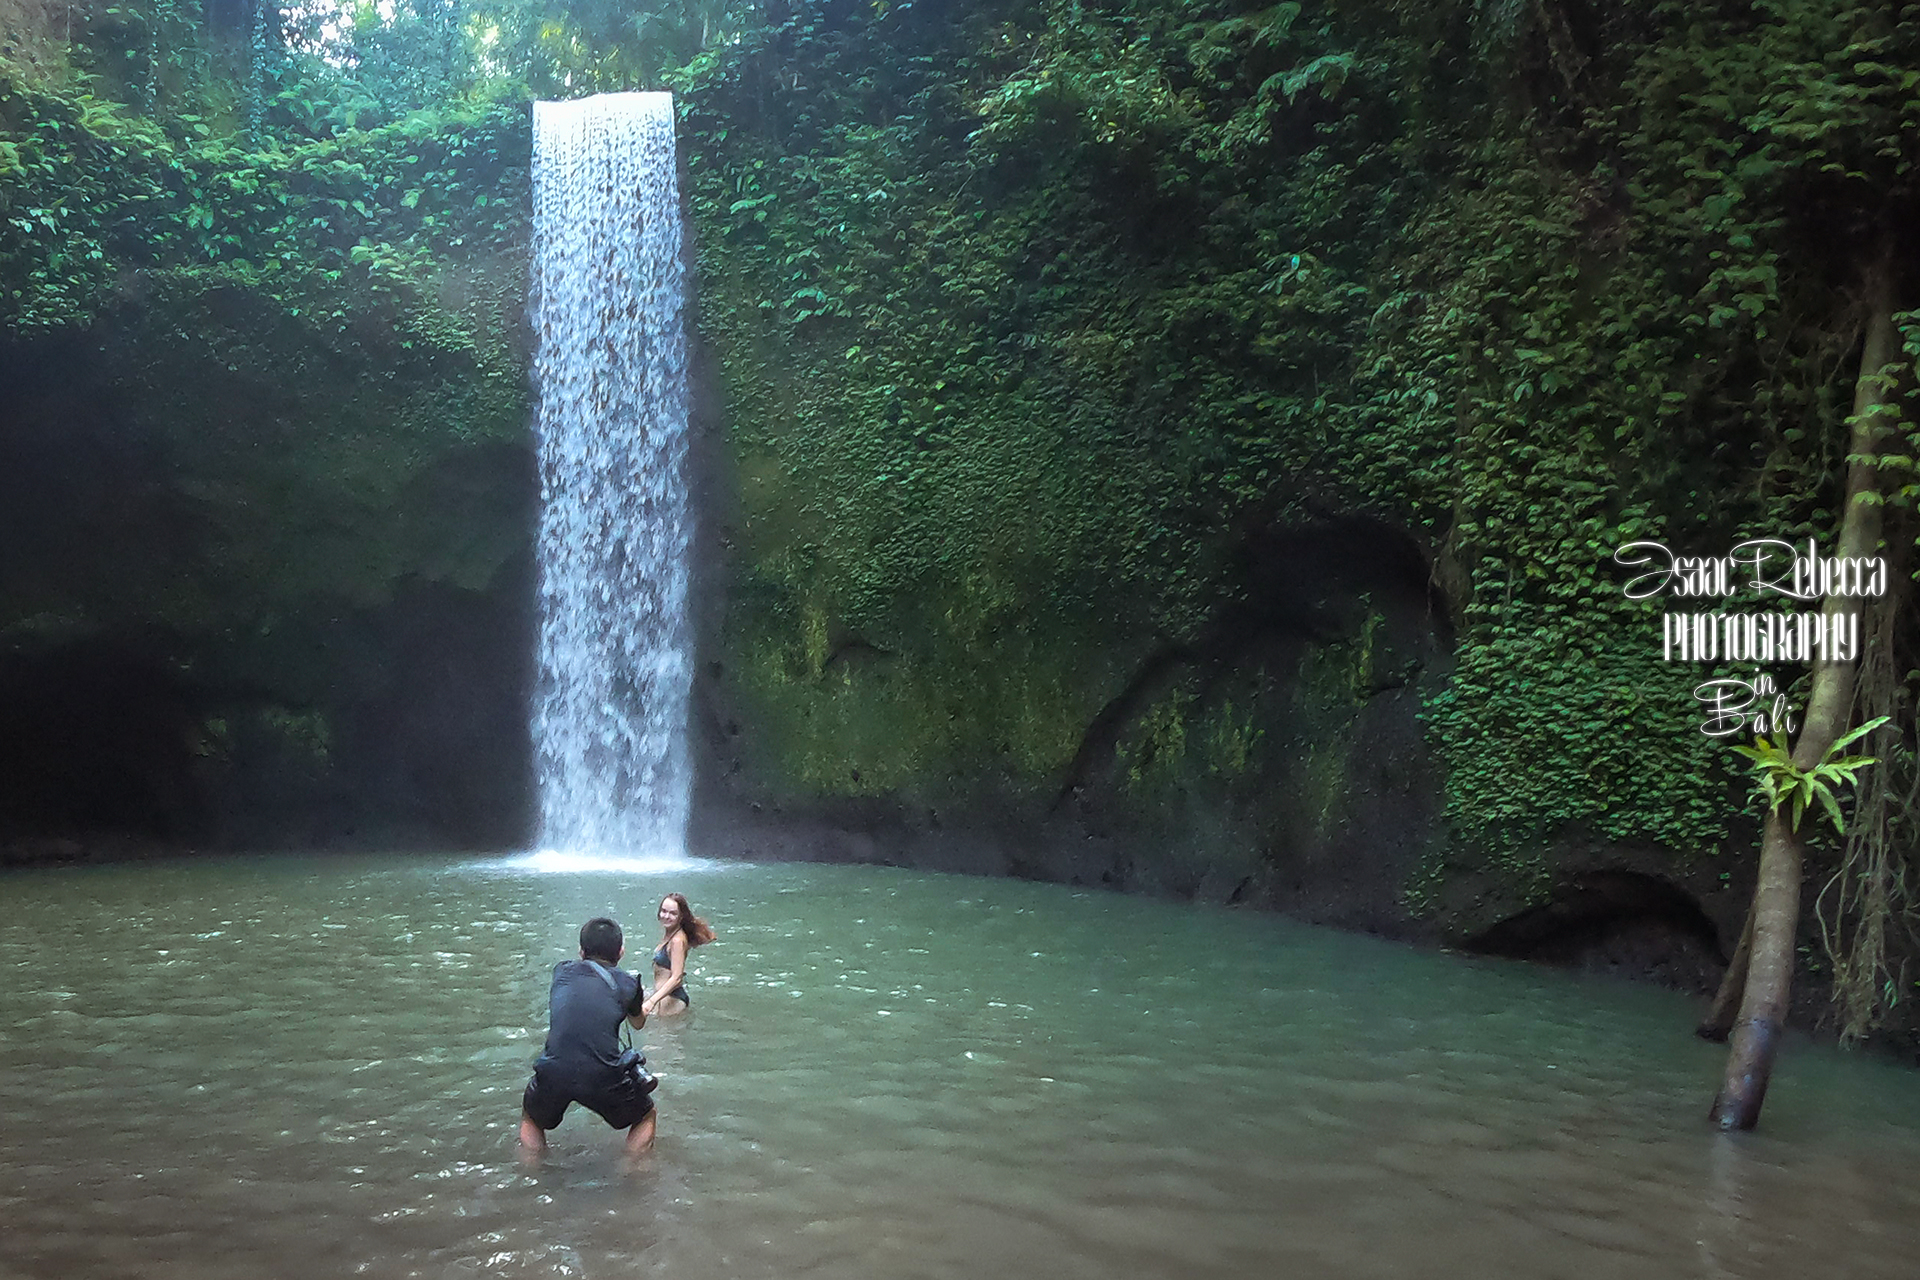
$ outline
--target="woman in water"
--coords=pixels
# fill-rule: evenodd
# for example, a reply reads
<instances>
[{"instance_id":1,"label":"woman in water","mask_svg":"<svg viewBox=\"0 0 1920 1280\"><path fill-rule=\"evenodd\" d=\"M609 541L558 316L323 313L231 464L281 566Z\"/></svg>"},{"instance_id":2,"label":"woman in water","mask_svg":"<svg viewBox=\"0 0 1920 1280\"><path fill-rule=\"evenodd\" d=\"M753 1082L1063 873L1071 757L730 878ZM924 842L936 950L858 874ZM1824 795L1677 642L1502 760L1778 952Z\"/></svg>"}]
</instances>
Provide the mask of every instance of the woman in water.
<instances>
[{"instance_id":1,"label":"woman in water","mask_svg":"<svg viewBox=\"0 0 1920 1280\"><path fill-rule=\"evenodd\" d=\"M671 1015L685 1012L691 1005L684 981L687 956L691 948L714 940L715 934L708 924L693 914L684 895L670 892L661 901L657 915L663 931L662 942L652 955L654 988L641 1007L646 1015Z\"/></svg>"}]
</instances>

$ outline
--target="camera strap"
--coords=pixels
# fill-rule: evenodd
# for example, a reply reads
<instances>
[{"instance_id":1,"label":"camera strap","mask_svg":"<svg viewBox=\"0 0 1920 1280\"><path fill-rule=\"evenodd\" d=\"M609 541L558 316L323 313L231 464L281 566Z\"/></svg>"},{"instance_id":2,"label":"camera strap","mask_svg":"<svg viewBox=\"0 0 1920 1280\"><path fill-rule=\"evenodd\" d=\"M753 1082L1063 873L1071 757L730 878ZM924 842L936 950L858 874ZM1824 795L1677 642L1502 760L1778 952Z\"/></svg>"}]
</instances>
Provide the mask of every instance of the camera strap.
<instances>
[{"instance_id":1,"label":"camera strap","mask_svg":"<svg viewBox=\"0 0 1920 1280\"><path fill-rule=\"evenodd\" d=\"M609 987L618 998L620 994L617 982L613 979L609 970L595 961L590 960L586 961L594 971Z\"/></svg>"}]
</instances>

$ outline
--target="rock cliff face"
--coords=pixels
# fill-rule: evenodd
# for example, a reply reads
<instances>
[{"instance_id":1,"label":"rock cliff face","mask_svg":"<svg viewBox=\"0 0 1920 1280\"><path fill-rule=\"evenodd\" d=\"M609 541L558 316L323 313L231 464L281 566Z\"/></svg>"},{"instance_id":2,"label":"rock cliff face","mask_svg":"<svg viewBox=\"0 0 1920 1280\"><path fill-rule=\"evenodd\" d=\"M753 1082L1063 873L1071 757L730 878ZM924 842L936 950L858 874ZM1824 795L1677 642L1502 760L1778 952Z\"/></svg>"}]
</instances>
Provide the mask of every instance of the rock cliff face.
<instances>
[{"instance_id":1,"label":"rock cliff face","mask_svg":"<svg viewBox=\"0 0 1920 1280\"><path fill-rule=\"evenodd\" d=\"M797 661L776 680L740 668L752 659L722 623L698 675L694 731L703 757L695 843L716 854L868 860L1138 889L1199 899L1276 906L1310 919L1393 934L1407 931L1403 888L1439 835L1440 782L1416 721L1421 689L1445 677L1449 631L1418 548L1395 531L1358 521L1246 536L1233 558L1243 588L1183 646L1077 632L1057 618L1009 618L966 659L986 697L973 703L957 678L938 735L927 733L923 671L942 679L928 652L872 643L824 618L819 625L832 637L815 666ZM994 701L1006 715L1032 714L1021 698L1043 699L1076 714L1051 761L1016 751L1024 724L997 724L981 712ZM724 613L746 632L760 622L736 604Z\"/></svg>"},{"instance_id":2,"label":"rock cliff face","mask_svg":"<svg viewBox=\"0 0 1920 1280\"><path fill-rule=\"evenodd\" d=\"M0 345L0 719L0 838L30 852L34 836L108 833L188 846L275 847L343 844L489 848L526 837L533 483L524 376L472 343L419 351L376 306L360 304L340 331L303 324L298 309L246 281L133 275L91 327ZM498 272L523 281L518 262L491 264L467 282Z\"/></svg>"},{"instance_id":3,"label":"rock cliff face","mask_svg":"<svg viewBox=\"0 0 1920 1280\"><path fill-rule=\"evenodd\" d=\"M185 847L518 847L529 839L533 472L526 385L471 350L414 356L377 313L359 319L348 342L304 328L276 302L243 286L134 279L92 329L0 345L0 596L9 606L0 658L0 810L14 855L63 856L142 841ZM713 856L855 860L1052 880L1271 908L1319 922L1594 967L1652 971L1684 986L1705 983L1739 907L1729 879L1675 877L1663 855L1568 839L1550 858L1555 889L1530 896L1497 873L1442 878L1444 781L1419 722L1422 697L1445 683L1453 634L1425 549L1403 531L1353 517L1240 531L1218 557L1232 586L1184 645L1006 609L985 630L956 636L943 618L874 638L825 611L793 620L754 596L729 530L777 511L783 498L747 483L709 389L694 477L701 516L701 647L692 730L699 764L694 846ZM761 638L785 626L793 642L770 661ZM513 282L517 262L489 268Z\"/></svg>"},{"instance_id":4,"label":"rock cliff face","mask_svg":"<svg viewBox=\"0 0 1920 1280\"><path fill-rule=\"evenodd\" d=\"M1308 921L1706 991L1716 982L1751 886L1708 866L1676 870L1667 852L1563 833L1522 876L1448 848L1444 776L1421 723L1422 699L1445 685L1453 636L1445 600L1419 547L1403 533L1361 519L1248 535L1229 557L1240 586L1189 646L1163 647L1074 633L1054 618L1012 623L978 655L980 683L1019 681L1035 635L1048 636L1047 661L1086 681L1076 735L1053 769L1024 769L1010 751L980 770L964 745L994 726L973 720L964 694L952 699L952 758L915 757L904 775L895 755L920 739L912 681L928 654L873 645L825 620L834 639L815 668L796 661L777 687L740 672L740 641L726 629L765 621L715 602L735 567L722 556L703 566L712 618L697 681L693 728L700 768L692 844L705 856L864 862L973 874L1013 876L1277 910ZM719 494L708 510L739 511L737 495Z\"/></svg>"},{"instance_id":5,"label":"rock cliff face","mask_svg":"<svg viewBox=\"0 0 1920 1280\"><path fill-rule=\"evenodd\" d=\"M1447 778L1422 713L1450 680L1472 578L1441 531L1453 517L1437 462L1461 420L1440 393L1340 403L1357 365L1390 372L1401 350L1369 293L1391 226L1360 248L1312 169L1247 163L1231 199L1195 194L1223 173L1177 148L1133 155L1140 183L1114 184L1110 142L1053 111L1005 118L976 146L963 94L899 136L872 135L846 100L826 135L737 126L759 72L715 64L686 121L688 201L700 247L701 429L694 479L701 516L696 849L725 856L853 858L1050 879L1269 907L1330 924L1603 966L1670 949L1654 966L1697 973L1737 915L1738 879L1569 829L1514 864L1450 845ZM529 840L534 476L525 324L524 111L501 105L463 123L410 124L269 156L182 144L130 120L15 85L6 122L49 141L9 153L9 196L34 208L83 184L70 216L0 225L10 330L0 360L0 840L17 852L76 837L200 847L516 847ZM790 160L841 153L838 170Z\"/></svg>"},{"instance_id":6,"label":"rock cliff face","mask_svg":"<svg viewBox=\"0 0 1920 1280\"><path fill-rule=\"evenodd\" d=\"M511 848L530 840L534 473L518 256L449 270L435 304L495 337L418 347L379 299L353 298L345 324L320 329L244 276L130 274L90 327L0 344L0 603L0 834L17 859L138 846ZM1446 873L1445 782L1419 715L1450 669L1454 621L1429 552L1413 535L1371 519L1334 514L1227 530L1209 555L1220 586L1183 641L1037 606L1029 585L977 571L952 574L926 606L866 617L765 592L739 531L786 520L794 493L756 468L722 414L727 392L708 349L693 479L701 519L694 848L716 856L855 860L1051 880L1277 909L1311 921L1703 984L1739 914L1730 878L1676 875L1660 852L1563 839L1533 876Z\"/></svg>"}]
</instances>

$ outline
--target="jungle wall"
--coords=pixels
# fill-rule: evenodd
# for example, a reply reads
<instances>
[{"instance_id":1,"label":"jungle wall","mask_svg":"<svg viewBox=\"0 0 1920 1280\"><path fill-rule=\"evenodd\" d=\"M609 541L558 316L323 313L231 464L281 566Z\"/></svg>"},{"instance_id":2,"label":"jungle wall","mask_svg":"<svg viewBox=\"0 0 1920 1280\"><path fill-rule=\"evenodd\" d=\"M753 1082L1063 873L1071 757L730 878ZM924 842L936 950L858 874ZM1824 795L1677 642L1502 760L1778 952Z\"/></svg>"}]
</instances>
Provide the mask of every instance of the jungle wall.
<instances>
[{"instance_id":1,"label":"jungle wall","mask_svg":"<svg viewBox=\"0 0 1920 1280\"><path fill-rule=\"evenodd\" d=\"M168 847L501 847L526 838L534 481L525 337L527 138L523 105L256 150L217 135L210 107L161 116L110 96L102 77L42 60L0 66L0 607L0 846L33 861Z\"/></svg>"},{"instance_id":2,"label":"jungle wall","mask_svg":"<svg viewBox=\"0 0 1920 1280\"><path fill-rule=\"evenodd\" d=\"M1626 600L1613 550L1640 538L1707 555L1750 536L1831 540L1859 330L1848 301L1911 190L1893 176L1877 194L1824 176L1909 126L1891 117L1912 30L1808 5L1699 17L1684 6L919 5L860 21L847 10L798 6L687 74L688 165L701 241L702 312L731 504L713 502L716 586L700 700L717 850L737 846L1120 883L1535 956L1585 950L1692 986L1709 981L1745 910L1754 824L1739 760L1702 731L1694 684L1727 671L1662 661L1658 602Z\"/></svg>"}]
</instances>

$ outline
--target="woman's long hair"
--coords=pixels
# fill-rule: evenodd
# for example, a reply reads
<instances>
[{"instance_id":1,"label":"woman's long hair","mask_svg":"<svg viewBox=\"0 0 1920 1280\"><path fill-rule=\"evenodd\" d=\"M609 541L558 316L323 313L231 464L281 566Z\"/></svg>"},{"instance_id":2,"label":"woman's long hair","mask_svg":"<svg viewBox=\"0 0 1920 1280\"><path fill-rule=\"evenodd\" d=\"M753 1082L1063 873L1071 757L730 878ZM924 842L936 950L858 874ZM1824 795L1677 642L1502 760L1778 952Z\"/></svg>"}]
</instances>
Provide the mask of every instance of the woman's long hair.
<instances>
[{"instance_id":1,"label":"woman's long hair","mask_svg":"<svg viewBox=\"0 0 1920 1280\"><path fill-rule=\"evenodd\" d=\"M680 912L678 928L686 937L690 948L713 941L716 935L711 927L703 920L694 915L684 894L673 892L663 895L663 899L673 901L678 907Z\"/></svg>"}]
</instances>

